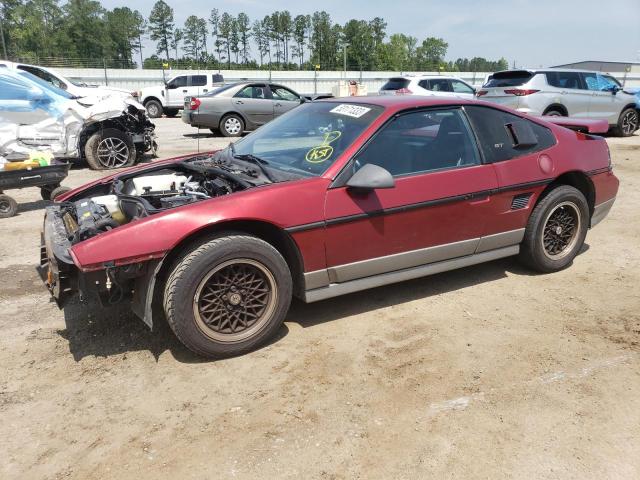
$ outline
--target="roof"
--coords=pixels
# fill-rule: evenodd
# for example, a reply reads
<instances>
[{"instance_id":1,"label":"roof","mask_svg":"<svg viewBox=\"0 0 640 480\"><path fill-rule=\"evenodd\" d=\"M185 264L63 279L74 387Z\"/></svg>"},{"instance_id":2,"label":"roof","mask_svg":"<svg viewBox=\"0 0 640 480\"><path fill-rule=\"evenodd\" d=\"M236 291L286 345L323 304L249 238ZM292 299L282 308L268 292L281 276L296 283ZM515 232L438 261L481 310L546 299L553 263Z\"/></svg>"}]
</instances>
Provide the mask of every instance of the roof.
<instances>
[{"instance_id":1,"label":"roof","mask_svg":"<svg viewBox=\"0 0 640 480\"><path fill-rule=\"evenodd\" d=\"M410 108L436 106L463 105L479 103L475 100L470 100L454 97L427 96L411 95L373 95L369 96L357 96L333 98L319 100L319 102L364 104L380 106L386 109L399 110Z\"/></svg>"}]
</instances>

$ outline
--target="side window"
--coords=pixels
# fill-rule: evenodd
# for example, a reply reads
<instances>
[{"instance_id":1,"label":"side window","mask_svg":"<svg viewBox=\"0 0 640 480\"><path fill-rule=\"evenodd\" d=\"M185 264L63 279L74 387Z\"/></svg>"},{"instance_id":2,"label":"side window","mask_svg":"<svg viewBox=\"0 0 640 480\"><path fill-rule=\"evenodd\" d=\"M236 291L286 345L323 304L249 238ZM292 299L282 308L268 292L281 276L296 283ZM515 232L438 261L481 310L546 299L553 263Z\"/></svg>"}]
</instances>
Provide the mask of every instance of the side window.
<instances>
[{"instance_id":1,"label":"side window","mask_svg":"<svg viewBox=\"0 0 640 480\"><path fill-rule=\"evenodd\" d=\"M174 89L187 86L187 76L178 76L169 82L167 86L170 89Z\"/></svg>"},{"instance_id":2,"label":"side window","mask_svg":"<svg viewBox=\"0 0 640 480\"><path fill-rule=\"evenodd\" d=\"M452 79L451 82L452 87L454 92L459 93L469 94L473 94L474 90L469 86L463 82L461 81Z\"/></svg>"},{"instance_id":3,"label":"side window","mask_svg":"<svg viewBox=\"0 0 640 480\"><path fill-rule=\"evenodd\" d=\"M616 86L621 88L622 86L619 81L610 75L601 75L602 78L611 86Z\"/></svg>"},{"instance_id":4,"label":"side window","mask_svg":"<svg viewBox=\"0 0 640 480\"><path fill-rule=\"evenodd\" d=\"M418 83L419 86L425 89L430 90L431 88L428 80L420 80Z\"/></svg>"},{"instance_id":5,"label":"side window","mask_svg":"<svg viewBox=\"0 0 640 480\"><path fill-rule=\"evenodd\" d=\"M604 75L599 73L595 75L595 80L593 80L592 74L585 74L585 78L588 75L590 79L590 84L594 88L589 88L590 90L605 91L609 92L613 90L612 89L620 87L620 84L612 77L608 75Z\"/></svg>"},{"instance_id":6,"label":"side window","mask_svg":"<svg viewBox=\"0 0 640 480\"><path fill-rule=\"evenodd\" d=\"M386 168L393 176L399 176L480 164L479 154L466 118L460 109L441 109L414 112L401 115L393 120L379 131L368 145L356 156L356 168L360 168L365 164L370 163Z\"/></svg>"},{"instance_id":7,"label":"side window","mask_svg":"<svg viewBox=\"0 0 640 480\"><path fill-rule=\"evenodd\" d=\"M616 85L614 82L613 86L603 75L593 72L595 73L583 73L582 75L588 90L595 91L604 91Z\"/></svg>"},{"instance_id":8,"label":"side window","mask_svg":"<svg viewBox=\"0 0 640 480\"><path fill-rule=\"evenodd\" d=\"M582 89L580 78L580 74L576 72L547 72L546 75L548 84L558 88L575 89Z\"/></svg>"},{"instance_id":9,"label":"side window","mask_svg":"<svg viewBox=\"0 0 640 480\"><path fill-rule=\"evenodd\" d=\"M451 85L449 80L445 79L430 79L429 82L431 88L428 88L433 91L451 92L452 90Z\"/></svg>"},{"instance_id":10,"label":"side window","mask_svg":"<svg viewBox=\"0 0 640 480\"><path fill-rule=\"evenodd\" d=\"M207 76L205 75L193 75L189 78L191 78L191 86L206 86L207 84Z\"/></svg>"},{"instance_id":11,"label":"side window","mask_svg":"<svg viewBox=\"0 0 640 480\"><path fill-rule=\"evenodd\" d=\"M59 88L63 89L67 88L65 83L61 81L56 77L52 75L48 72L35 67L21 65L17 68L26 71L46 81Z\"/></svg>"},{"instance_id":12,"label":"side window","mask_svg":"<svg viewBox=\"0 0 640 480\"><path fill-rule=\"evenodd\" d=\"M265 85L252 85L244 88L237 93L234 97L243 98L264 99L268 98L266 91Z\"/></svg>"},{"instance_id":13,"label":"side window","mask_svg":"<svg viewBox=\"0 0 640 480\"><path fill-rule=\"evenodd\" d=\"M271 90L274 100L293 101L299 101L299 97L291 91L283 87L275 86L271 86Z\"/></svg>"},{"instance_id":14,"label":"side window","mask_svg":"<svg viewBox=\"0 0 640 480\"><path fill-rule=\"evenodd\" d=\"M470 106L464 106L466 111L477 134L481 148L487 162L492 163L507 160L548 148L555 144L555 138L552 132L547 128L534 122L512 114L488 107ZM537 143L533 145L519 146L514 135L514 126L522 123L526 122L532 131Z\"/></svg>"}]
</instances>

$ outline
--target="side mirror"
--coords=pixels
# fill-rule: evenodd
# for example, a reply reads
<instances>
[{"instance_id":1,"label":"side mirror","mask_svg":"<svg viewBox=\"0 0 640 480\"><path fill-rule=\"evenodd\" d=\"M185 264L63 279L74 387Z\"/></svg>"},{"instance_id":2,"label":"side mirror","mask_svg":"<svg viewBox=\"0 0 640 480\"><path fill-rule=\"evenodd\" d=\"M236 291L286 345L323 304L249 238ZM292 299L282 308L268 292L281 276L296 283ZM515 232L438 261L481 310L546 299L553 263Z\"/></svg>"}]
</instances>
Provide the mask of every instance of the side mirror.
<instances>
[{"instance_id":1,"label":"side mirror","mask_svg":"<svg viewBox=\"0 0 640 480\"><path fill-rule=\"evenodd\" d=\"M300 104L306 103L307 102L307 98L302 96L300 98Z\"/></svg>"},{"instance_id":2,"label":"side mirror","mask_svg":"<svg viewBox=\"0 0 640 480\"><path fill-rule=\"evenodd\" d=\"M374 164L366 164L357 171L356 171L346 184L346 187L361 190L367 190L393 188L396 185L394 179L390 172L383 168Z\"/></svg>"}]
</instances>

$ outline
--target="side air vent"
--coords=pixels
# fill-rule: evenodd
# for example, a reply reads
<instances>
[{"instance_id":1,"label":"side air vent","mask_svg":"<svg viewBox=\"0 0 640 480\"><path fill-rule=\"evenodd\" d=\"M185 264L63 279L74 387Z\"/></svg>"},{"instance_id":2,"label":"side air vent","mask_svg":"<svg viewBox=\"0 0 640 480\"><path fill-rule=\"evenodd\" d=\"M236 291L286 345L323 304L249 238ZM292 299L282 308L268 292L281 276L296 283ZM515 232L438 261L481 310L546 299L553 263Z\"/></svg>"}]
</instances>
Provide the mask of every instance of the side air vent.
<instances>
[{"instance_id":1,"label":"side air vent","mask_svg":"<svg viewBox=\"0 0 640 480\"><path fill-rule=\"evenodd\" d=\"M511 210L516 210L526 208L532 195L532 193L526 193L524 194L520 194L513 197L511 206Z\"/></svg>"}]
</instances>

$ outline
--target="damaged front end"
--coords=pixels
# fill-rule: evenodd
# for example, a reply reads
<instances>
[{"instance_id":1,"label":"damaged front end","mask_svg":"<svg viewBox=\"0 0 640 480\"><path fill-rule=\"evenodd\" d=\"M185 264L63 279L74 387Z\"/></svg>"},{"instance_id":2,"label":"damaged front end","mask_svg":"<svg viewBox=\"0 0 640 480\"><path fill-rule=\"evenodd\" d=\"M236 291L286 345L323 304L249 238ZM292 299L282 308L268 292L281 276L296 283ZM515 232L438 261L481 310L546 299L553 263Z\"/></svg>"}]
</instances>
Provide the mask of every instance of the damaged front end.
<instances>
[{"instance_id":1,"label":"damaged front end","mask_svg":"<svg viewBox=\"0 0 640 480\"><path fill-rule=\"evenodd\" d=\"M264 179L255 171L215 161L213 156L197 156L174 163L158 165L120 174L103 183L98 182L63 202L47 207L41 239L40 275L60 308L64 307L70 298L77 294L82 298L96 295L104 306L130 300L134 312L151 326L151 299L156 275L165 252L151 246L143 253L128 253L130 246L117 240L108 243L117 255L105 254L93 240L107 240L114 233L128 229L127 238L132 238L137 234L130 231L180 208L239 192L263 183ZM103 254L105 260L88 262L86 257L96 258ZM188 218L189 213L185 211L182 218ZM159 238L163 237L156 226Z\"/></svg>"}]
</instances>

